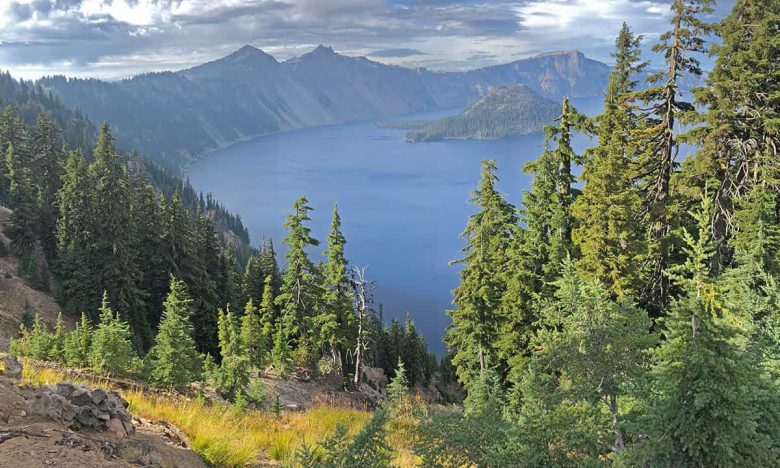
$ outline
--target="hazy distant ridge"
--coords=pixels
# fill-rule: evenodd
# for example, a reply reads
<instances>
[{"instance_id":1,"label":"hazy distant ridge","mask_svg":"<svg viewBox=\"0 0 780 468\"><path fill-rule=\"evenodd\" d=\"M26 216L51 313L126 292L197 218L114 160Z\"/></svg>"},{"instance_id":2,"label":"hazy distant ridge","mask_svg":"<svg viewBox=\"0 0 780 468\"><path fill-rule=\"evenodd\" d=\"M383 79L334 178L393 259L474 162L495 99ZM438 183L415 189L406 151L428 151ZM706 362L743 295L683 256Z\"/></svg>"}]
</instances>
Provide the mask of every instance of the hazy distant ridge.
<instances>
[{"instance_id":1,"label":"hazy distant ridge","mask_svg":"<svg viewBox=\"0 0 780 468\"><path fill-rule=\"evenodd\" d=\"M59 97L67 106L79 108L94 121L110 121L119 140L128 148L135 148L172 167L178 167L195 156L246 137L284 130L381 118L412 113L464 106L496 86L522 84L540 95L558 101L562 96L587 97L600 95L606 85L609 69L608 65L587 58L578 51L555 52L513 62L466 72L437 72L386 65L361 57L348 57L335 53L332 48L321 46L302 56L282 62L254 47L246 46L221 59L178 72L151 73L112 83L95 80L69 79L62 77L43 78L40 83Z\"/></svg>"}]
</instances>

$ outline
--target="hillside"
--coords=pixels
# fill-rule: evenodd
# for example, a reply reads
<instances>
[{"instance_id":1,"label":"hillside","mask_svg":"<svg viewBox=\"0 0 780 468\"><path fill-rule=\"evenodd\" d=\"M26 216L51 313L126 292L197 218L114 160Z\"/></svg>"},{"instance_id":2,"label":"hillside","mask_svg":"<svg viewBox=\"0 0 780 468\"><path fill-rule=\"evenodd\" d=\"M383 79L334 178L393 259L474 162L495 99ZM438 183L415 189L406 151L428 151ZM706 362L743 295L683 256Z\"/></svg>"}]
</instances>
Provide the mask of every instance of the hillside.
<instances>
[{"instance_id":1,"label":"hillside","mask_svg":"<svg viewBox=\"0 0 780 468\"><path fill-rule=\"evenodd\" d=\"M58 97L67 106L80 109L94 121L110 121L125 149L135 148L168 167L177 169L198 155L248 137L293 129L383 118L391 116L464 106L495 86L523 84L542 96L555 100L564 96L583 97L600 95L606 85L609 66L590 59L578 51L554 52L509 63L466 72L438 72L387 65L361 57L350 57L338 54L332 48L321 46L301 56L282 62L254 47L245 46L226 57L182 71L145 74L117 82L49 77L37 83Z\"/></svg>"},{"instance_id":2,"label":"hillside","mask_svg":"<svg viewBox=\"0 0 780 468\"><path fill-rule=\"evenodd\" d=\"M448 139L497 139L541 131L545 124L549 124L560 112L559 105L552 101L541 97L523 85L495 87L485 96L480 98L457 115L431 121L408 122L397 125L411 130L405 135L408 142L421 142Z\"/></svg>"}]
</instances>

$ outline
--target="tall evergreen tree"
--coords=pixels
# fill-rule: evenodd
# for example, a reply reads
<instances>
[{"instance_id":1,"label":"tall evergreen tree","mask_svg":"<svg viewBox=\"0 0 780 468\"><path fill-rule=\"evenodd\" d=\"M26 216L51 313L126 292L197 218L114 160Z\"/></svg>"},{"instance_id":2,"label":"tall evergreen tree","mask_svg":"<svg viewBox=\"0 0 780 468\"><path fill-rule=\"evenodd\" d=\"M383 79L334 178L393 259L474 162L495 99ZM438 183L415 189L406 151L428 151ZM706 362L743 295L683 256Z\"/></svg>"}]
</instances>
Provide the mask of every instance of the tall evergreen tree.
<instances>
[{"instance_id":1,"label":"tall evergreen tree","mask_svg":"<svg viewBox=\"0 0 780 468\"><path fill-rule=\"evenodd\" d=\"M86 161L80 151L71 151L68 155L62 187L58 193L59 209L59 217L57 221L57 244L59 252L57 266L61 281L60 294L60 301L66 311L87 311L93 321L98 318L96 314L97 308L94 301L94 292L99 286L96 278L92 273L90 245L95 235L91 228L91 208Z\"/></svg>"},{"instance_id":2,"label":"tall evergreen tree","mask_svg":"<svg viewBox=\"0 0 780 468\"><path fill-rule=\"evenodd\" d=\"M131 218L131 197L126 167L122 162L107 124L102 124L94 152L95 161L88 167L88 178L90 186L90 228L95 237L90 242L90 257L92 273L98 281L99 291L106 291L110 302L125 316L134 333L136 346L142 349L149 343L149 329L145 314L145 292L140 289L141 272L137 264L137 254L134 248L135 224Z\"/></svg>"},{"instance_id":3,"label":"tall evergreen tree","mask_svg":"<svg viewBox=\"0 0 780 468\"><path fill-rule=\"evenodd\" d=\"M640 37L635 37L624 22L615 44L615 65L611 72L605 97L603 114L595 119L598 135L598 146L586 152L582 178L585 182L581 196L574 203L572 213L577 220L577 226L572 234L572 241L580 253L581 261L576 264L586 276L599 280L618 298L637 294L642 282L641 266L646 249L642 227L637 215L641 210L642 199L633 181L632 162L636 156L630 133L636 126L636 115L627 105L626 100L637 84L635 77L647 65L640 61Z\"/></svg>"},{"instance_id":4,"label":"tall evergreen tree","mask_svg":"<svg viewBox=\"0 0 780 468\"><path fill-rule=\"evenodd\" d=\"M669 280L665 273L669 263L669 253L674 213L672 204L671 181L676 168L675 158L679 150L678 128L685 115L694 109L692 104L683 99L680 88L681 80L687 75L695 78L701 76L699 61L692 54L705 52L704 40L700 37L709 31L709 27L700 20L699 15L710 12L712 0L674 0L671 6L671 29L661 35L653 51L662 54L665 60L664 69L648 78L651 87L633 93L632 98L642 102L640 112L640 128L634 131L639 152L636 161L636 177L645 200L643 211L648 226L651 242L649 247L651 270L648 280L643 288L642 301L658 311L666 303L669 296Z\"/></svg>"},{"instance_id":5,"label":"tall evergreen tree","mask_svg":"<svg viewBox=\"0 0 780 468\"><path fill-rule=\"evenodd\" d=\"M301 197L295 201L292 209L293 213L288 217L285 223L288 233L284 241L288 246L286 257L287 268L284 274L281 294L276 298L276 302L281 308L279 344L295 340L296 349L300 349L304 360L310 357L315 339L310 321L312 316L318 305L320 294L316 268L307 255L306 248L310 246L316 246L320 243L310 235L310 229L305 223L310 220L308 213L312 210L309 206L306 197Z\"/></svg>"},{"instance_id":6,"label":"tall evergreen tree","mask_svg":"<svg viewBox=\"0 0 780 468\"><path fill-rule=\"evenodd\" d=\"M48 259L56 258L56 221L58 217L57 191L60 189L64 166L64 152L59 129L55 121L47 113L39 113L31 144L33 156L32 166L39 189L38 205L37 209L38 217L37 236Z\"/></svg>"},{"instance_id":7,"label":"tall evergreen tree","mask_svg":"<svg viewBox=\"0 0 780 468\"><path fill-rule=\"evenodd\" d=\"M344 250L346 239L341 231L341 220L336 206L334 205L331 231L328 237L328 245L325 254L327 261L324 267L323 277L321 310L315 318L314 325L320 335L319 341L325 345L329 351L334 366L340 373L343 368L341 351L346 348L353 317L351 299L349 295L349 279L347 275L347 261L344 255Z\"/></svg>"},{"instance_id":8,"label":"tall evergreen tree","mask_svg":"<svg viewBox=\"0 0 780 468\"><path fill-rule=\"evenodd\" d=\"M463 259L456 261L464 265L460 273L460 283L454 291L454 309L448 311L453 324L448 328L445 339L451 351L461 382L467 385L478 377L498 355L494 348L507 317L499 315L499 306L505 290L505 273L506 253L512 242L517 223L515 208L495 189L498 180L495 160L482 161L482 172L479 187L472 195L472 202L479 210L469 218L467 226L461 236L466 242Z\"/></svg>"}]
</instances>

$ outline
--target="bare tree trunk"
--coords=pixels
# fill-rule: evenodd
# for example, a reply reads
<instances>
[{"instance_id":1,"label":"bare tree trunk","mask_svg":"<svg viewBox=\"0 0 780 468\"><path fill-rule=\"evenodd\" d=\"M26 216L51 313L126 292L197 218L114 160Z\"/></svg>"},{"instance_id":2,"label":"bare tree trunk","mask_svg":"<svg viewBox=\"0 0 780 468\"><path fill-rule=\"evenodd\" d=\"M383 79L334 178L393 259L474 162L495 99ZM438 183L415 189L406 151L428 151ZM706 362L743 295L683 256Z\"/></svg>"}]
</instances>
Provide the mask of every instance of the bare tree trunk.
<instances>
[{"instance_id":1,"label":"bare tree trunk","mask_svg":"<svg viewBox=\"0 0 780 468\"><path fill-rule=\"evenodd\" d=\"M618 453L624 451L625 447L624 438L619 426L618 410L618 406L615 394L610 394L608 397L609 403L609 407L612 417L612 423L615 440L613 450Z\"/></svg>"},{"instance_id":2,"label":"bare tree trunk","mask_svg":"<svg viewBox=\"0 0 780 468\"><path fill-rule=\"evenodd\" d=\"M351 272L351 283L353 291L353 301L355 310L358 320L358 329L355 352L355 368L354 383L356 387L360 384L362 377L362 368L364 364L364 354L368 347L368 340L366 336L366 322L368 315L371 310L373 283L365 280L365 268L354 268Z\"/></svg>"}]
</instances>

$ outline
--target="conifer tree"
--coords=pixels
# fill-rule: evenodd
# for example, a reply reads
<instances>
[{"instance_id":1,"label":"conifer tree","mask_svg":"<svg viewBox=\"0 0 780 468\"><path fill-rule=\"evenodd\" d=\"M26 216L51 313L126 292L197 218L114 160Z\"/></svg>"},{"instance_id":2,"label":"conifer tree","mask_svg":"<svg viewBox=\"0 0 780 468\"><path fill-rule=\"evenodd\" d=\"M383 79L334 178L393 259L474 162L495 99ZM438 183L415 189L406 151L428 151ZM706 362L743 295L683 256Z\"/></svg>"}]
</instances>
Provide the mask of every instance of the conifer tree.
<instances>
[{"instance_id":1,"label":"conifer tree","mask_svg":"<svg viewBox=\"0 0 780 468\"><path fill-rule=\"evenodd\" d=\"M327 346L335 369L341 372L343 367L341 352L347 345L352 319L351 300L349 296L349 280L347 276L347 261L343 254L346 240L341 231L341 220L336 206L334 205L331 231L328 237L328 247L325 253L328 262L324 265L321 310L314 319L314 326L319 332L321 342Z\"/></svg>"},{"instance_id":2,"label":"conifer tree","mask_svg":"<svg viewBox=\"0 0 780 468\"><path fill-rule=\"evenodd\" d=\"M276 322L273 291L272 278L270 275L266 277L264 290L258 313L258 317L261 329L261 333L266 344L270 347L273 342L274 334L274 325Z\"/></svg>"},{"instance_id":3,"label":"conifer tree","mask_svg":"<svg viewBox=\"0 0 780 468\"><path fill-rule=\"evenodd\" d=\"M312 316L317 307L320 295L316 268L309 258L305 249L310 246L316 246L320 243L310 235L310 229L305 223L310 220L308 214L311 210L305 197L301 197L293 203L292 213L284 223L289 233L283 242L289 246L286 256L287 269L284 274L281 294L274 300L281 308L281 315L277 333L281 333L275 343L279 342L280 352L290 340L295 340L296 346L305 361L311 357L314 338L310 322Z\"/></svg>"},{"instance_id":4,"label":"conifer tree","mask_svg":"<svg viewBox=\"0 0 780 468\"><path fill-rule=\"evenodd\" d=\"M404 363L400 357L399 357L395 372L395 374L388 385L387 392L389 401L394 405L399 404L408 394L409 383L406 374Z\"/></svg>"},{"instance_id":5,"label":"conifer tree","mask_svg":"<svg viewBox=\"0 0 780 468\"><path fill-rule=\"evenodd\" d=\"M96 372L120 376L126 375L130 371L135 355L131 341L133 335L129 325L121 319L120 315L114 313L109 305L107 293L104 293L100 310L100 321L93 333L89 359L91 368Z\"/></svg>"},{"instance_id":6,"label":"conifer tree","mask_svg":"<svg viewBox=\"0 0 780 468\"><path fill-rule=\"evenodd\" d=\"M241 318L240 338L243 351L247 355L250 365L257 368L261 368L265 361L267 351L269 347L264 335L262 326L257 309L250 298L245 307L243 316Z\"/></svg>"},{"instance_id":7,"label":"conifer tree","mask_svg":"<svg viewBox=\"0 0 780 468\"><path fill-rule=\"evenodd\" d=\"M754 406L755 390L759 385L758 374L746 351L745 323L742 317L724 307L718 289L708 277L710 260L715 250L710 225L712 205L706 195L700 210L692 214L698 228L697 235L682 231L687 257L686 262L672 269L669 276L684 289L686 295L673 303L670 313L664 321L666 338L656 353L654 373L655 390L658 400L653 402L652 446L649 455L658 464L681 466L732 466L765 465L768 461L769 439L757 431L758 408Z\"/></svg>"},{"instance_id":8,"label":"conifer tree","mask_svg":"<svg viewBox=\"0 0 780 468\"><path fill-rule=\"evenodd\" d=\"M568 407L579 405L587 412L591 412L595 420L589 441L608 440L601 449L600 453L621 452L627 447L623 419L626 412L620 408L619 401L640 383L646 368L646 351L656 343L650 331L651 321L647 313L628 301L613 302L602 285L595 281L585 282L577 277L574 263L568 259L564 264L562 277L555 283L557 290L554 301L545 308L541 320L545 324L537 333L533 343L534 355L531 365L537 371L551 374L550 382L559 382L558 386L538 391L543 395L547 392L556 405ZM538 380L538 375L531 375L531 385ZM579 427L574 431L582 431L585 427Z\"/></svg>"},{"instance_id":9,"label":"conifer tree","mask_svg":"<svg viewBox=\"0 0 780 468\"><path fill-rule=\"evenodd\" d=\"M707 74L706 85L693 90L698 104L706 109L696 119L700 123L689 132L689 138L699 146L696 154L683 167L683 184L692 203L697 203L706 187L716 200L713 224L718 256L714 266L718 269L726 268L731 257L726 244L735 227L731 220L732 214L737 207L738 199L748 194L754 187L762 185L776 192L780 186L780 177L775 162L778 156L777 143L780 133L776 123L780 117L780 81L777 76L776 63L780 48L777 32L778 8L768 8L764 2L752 0L740 0L735 3L731 13L715 27L721 39L711 46L711 52L716 58L713 69Z\"/></svg>"},{"instance_id":10,"label":"conifer tree","mask_svg":"<svg viewBox=\"0 0 780 468\"><path fill-rule=\"evenodd\" d=\"M580 253L581 262L576 263L586 276L601 281L615 297L621 299L637 293L641 285L641 266L646 249L642 227L637 216L641 209L642 198L633 182L632 160L636 157L630 133L636 126L636 116L626 103L626 99L634 90L637 83L634 78L647 65L640 61L640 37L635 37L625 22L615 43L615 65L610 76L604 103L604 113L596 118L598 137L598 146L586 152L582 178L585 182L581 196L574 203L572 213L577 220L577 226L572 234L572 241Z\"/></svg>"},{"instance_id":11,"label":"conifer tree","mask_svg":"<svg viewBox=\"0 0 780 468\"><path fill-rule=\"evenodd\" d=\"M558 127L546 126L545 148L537 161L525 164L524 171L535 176L530 190L524 194L522 215L527 228L523 236L522 255L528 256L533 271L538 277L537 283L539 288L557 278L563 261L571 252L571 236L575 220L571 213L571 206L575 200L576 192L573 188L574 177L571 171L572 163L581 161L571 147L572 130L584 128L584 117L569 104L568 99L564 98Z\"/></svg>"},{"instance_id":12,"label":"conifer tree","mask_svg":"<svg viewBox=\"0 0 780 468\"><path fill-rule=\"evenodd\" d=\"M208 275L206 264L201 254L202 242L206 242L202 235L206 231L197 229L192 216L186 207L180 191L176 191L173 196L168 209L165 232L166 256L170 270L178 278L185 283L193 298L193 306L192 322L194 329L194 338L199 351L214 355L218 354L218 347L216 331L217 325L217 305L213 301L215 294L215 284Z\"/></svg>"},{"instance_id":13,"label":"conifer tree","mask_svg":"<svg viewBox=\"0 0 780 468\"><path fill-rule=\"evenodd\" d=\"M698 16L710 12L712 0L674 0L671 6L671 29L661 35L653 51L662 54L665 60L665 69L648 77L650 87L633 93L633 99L641 102L647 109L640 109L640 128L634 131L638 148L636 164L639 187L644 197L644 219L649 227L651 272L642 292L642 302L651 306L657 314L669 297L669 280L666 274L669 261L670 236L674 227L672 221L674 215L670 182L677 166L675 159L679 149L678 126L686 113L694 110L692 104L682 98L680 87L681 80L686 76L697 77L701 75L699 61L691 54L705 52L704 40L700 37L709 31L709 27Z\"/></svg>"},{"instance_id":14,"label":"conifer tree","mask_svg":"<svg viewBox=\"0 0 780 468\"><path fill-rule=\"evenodd\" d=\"M169 290L170 274L165 257L164 220L165 204L164 197L158 196L140 171L136 171L131 180L131 184L133 191L133 217L136 228L136 244L134 248L138 254L138 264L143 266L140 285L142 290L146 292L145 304L147 308L147 322L152 326L158 324L162 315L163 303Z\"/></svg>"},{"instance_id":15,"label":"conifer tree","mask_svg":"<svg viewBox=\"0 0 780 468\"><path fill-rule=\"evenodd\" d=\"M12 241L12 246L17 253L30 253L37 239L37 229L38 213L37 209L38 197L37 187L33 182L29 167L24 166L15 153L13 145L9 145L6 151L5 162L8 180L8 199L9 205L14 211L11 217L7 232Z\"/></svg>"},{"instance_id":16,"label":"conifer tree","mask_svg":"<svg viewBox=\"0 0 780 468\"><path fill-rule=\"evenodd\" d=\"M125 316L133 331L135 344L143 350L149 339L149 329L145 314L145 292L140 289L141 272L137 264L137 256L134 247L135 224L131 218L130 204L131 200L127 170L122 162L107 124L102 124L94 152L95 161L88 167L90 214L90 227L95 237L90 241L92 273L98 281L99 291L106 291L110 302L116 306Z\"/></svg>"},{"instance_id":17,"label":"conifer tree","mask_svg":"<svg viewBox=\"0 0 780 468\"><path fill-rule=\"evenodd\" d=\"M201 373L201 364L192 335L193 329L189 319L189 305L191 301L186 292L184 283L171 276L170 283L170 290L163 306L163 313L155 343L149 354L150 369L149 376L153 383L162 387L178 390L184 389L192 382L198 379Z\"/></svg>"},{"instance_id":18,"label":"conifer tree","mask_svg":"<svg viewBox=\"0 0 780 468\"><path fill-rule=\"evenodd\" d=\"M48 259L54 259L56 255L56 222L58 215L57 191L60 189L63 170L64 154L59 128L56 123L48 114L42 112L38 114L35 129L30 142L34 160L32 169L34 170L36 183L39 188L39 192L37 212L38 222L36 234Z\"/></svg>"},{"instance_id":19,"label":"conifer tree","mask_svg":"<svg viewBox=\"0 0 780 468\"><path fill-rule=\"evenodd\" d=\"M82 313L80 322L75 326L77 327L66 336L64 343L64 355L65 363L69 366L82 368L89 366L89 359L92 336L92 326L87 317L86 313Z\"/></svg>"},{"instance_id":20,"label":"conifer tree","mask_svg":"<svg viewBox=\"0 0 780 468\"><path fill-rule=\"evenodd\" d=\"M57 221L57 246L59 251L57 266L61 281L60 299L66 311L86 310L92 319L97 319L97 306L94 302L94 291L98 289L97 279L93 273L90 261L91 256L90 247L93 234L90 223L92 205L89 198L89 181L87 177L87 166L81 151L71 151L68 157L63 178L62 187L58 193L59 209L59 217Z\"/></svg>"},{"instance_id":21,"label":"conifer tree","mask_svg":"<svg viewBox=\"0 0 780 468\"><path fill-rule=\"evenodd\" d=\"M238 398L242 398L249 381L250 362L245 348L242 344L241 333L241 327L238 319L229 309L225 313L221 308L218 313L218 324L219 344L222 361L219 367L212 372L215 386L220 393L227 398L234 401Z\"/></svg>"},{"instance_id":22,"label":"conifer tree","mask_svg":"<svg viewBox=\"0 0 780 468\"><path fill-rule=\"evenodd\" d=\"M496 189L497 180L495 160L482 162L482 172L479 187L472 195L472 202L479 210L469 218L466 229L461 236L466 242L463 259L456 262L464 265L460 273L460 283L454 291L454 309L447 312L453 320L444 339L453 353L453 361L456 365L461 382L467 385L487 368L489 360L496 359L495 344L499 337L499 332L507 319L499 313L500 302L505 290L505 273L506 251L510 246L515 232L517 220L515 209Z\"/></svg>"}]
</instances>

